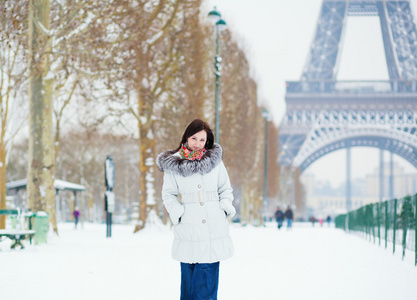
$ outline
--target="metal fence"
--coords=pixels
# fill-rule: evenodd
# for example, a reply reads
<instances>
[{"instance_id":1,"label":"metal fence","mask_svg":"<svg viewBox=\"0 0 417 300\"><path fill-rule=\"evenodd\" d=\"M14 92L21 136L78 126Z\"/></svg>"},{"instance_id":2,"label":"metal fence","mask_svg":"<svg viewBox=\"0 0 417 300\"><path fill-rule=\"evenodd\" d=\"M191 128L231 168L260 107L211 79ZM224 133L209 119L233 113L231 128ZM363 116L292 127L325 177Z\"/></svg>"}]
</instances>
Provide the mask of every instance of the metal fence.
<instances>
[{"instance_id":1,"label":"metal fence","mask_svg":"<svg viewBox=\"0 0 417 300\"><path fill-rule=\"evenodd\" d=\"M390 200L384 202L371 204L367 205L343 215L338 215L335 219L335 227L362 236L381 245L381 241L385 244L385 248L388 248L388 242L392 242L393 252L400 247L403 259L407 248L415 253L415 265L417 265L417 193L413 196L407 196L403 198Z\"/></svg>"}]
</instances>

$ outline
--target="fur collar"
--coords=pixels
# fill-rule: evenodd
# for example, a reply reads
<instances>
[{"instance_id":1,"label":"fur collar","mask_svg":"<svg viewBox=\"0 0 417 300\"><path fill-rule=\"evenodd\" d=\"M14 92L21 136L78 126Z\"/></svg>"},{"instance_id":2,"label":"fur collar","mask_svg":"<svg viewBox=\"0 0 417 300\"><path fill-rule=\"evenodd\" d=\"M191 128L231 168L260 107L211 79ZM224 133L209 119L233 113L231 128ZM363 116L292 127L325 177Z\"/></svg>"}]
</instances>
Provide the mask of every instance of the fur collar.
<instances>
[{"instance_id":1,"label":"fur collar","mask_svg":"<svg viewBox=\"0 0 417 300\"><path fill-rule=\"evenodd\" d=\"M166 151L158 155L156 162L158 168L162 171L168 171L186 177L190 176L196 173L204 174L208 173L218 165L222 160L223 155L221 146L218 144L214 144L212 148L206 151L200 160L190 160L184 159L176 154L179 152L175 150Z\"/></svg>"}]
</instances>

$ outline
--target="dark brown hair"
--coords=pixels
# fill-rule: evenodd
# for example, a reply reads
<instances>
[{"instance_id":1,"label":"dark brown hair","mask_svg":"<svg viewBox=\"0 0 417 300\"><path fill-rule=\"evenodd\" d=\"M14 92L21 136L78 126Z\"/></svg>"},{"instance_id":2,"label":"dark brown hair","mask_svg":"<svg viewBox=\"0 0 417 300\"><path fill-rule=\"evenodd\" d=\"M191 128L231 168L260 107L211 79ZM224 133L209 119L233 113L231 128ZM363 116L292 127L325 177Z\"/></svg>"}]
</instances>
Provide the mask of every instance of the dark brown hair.
<instances>
[{"instance_id":1,"label":"dark brown hair","mask_svg":"<svg viewBox=\"0 0 417 300\"><path fill-rule=\"evenodd\" d=\"M188 125L183 135L177 151L181 148L182 145L186 143L188 138L199 132L203 130L206 131L207 135L207 141L206 139L205 149L210 149L213 147L214 141L214 135L209 125L205 122L199 119L195 119Z\"/></svg>"}]
</instances>

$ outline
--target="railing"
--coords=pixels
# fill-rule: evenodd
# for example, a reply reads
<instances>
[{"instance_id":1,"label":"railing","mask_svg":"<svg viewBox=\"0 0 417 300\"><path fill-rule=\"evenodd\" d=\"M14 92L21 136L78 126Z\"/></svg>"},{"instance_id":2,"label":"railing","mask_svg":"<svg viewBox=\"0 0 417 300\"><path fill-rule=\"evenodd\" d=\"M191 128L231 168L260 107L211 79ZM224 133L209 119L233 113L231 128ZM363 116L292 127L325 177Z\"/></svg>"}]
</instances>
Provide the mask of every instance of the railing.
<instances>
[{"instance_id":1,"label":"railing","mask_svg":"<svg viewBox=\"0 0 417 300\"><path fill-rule=\"evenodd\" d=\"M309 80L307 81L290 81L286 82L286 90L287 94L296 93L320 93L343 94L390 94L394 93L398 94L417 93L417 80L407 81L402 80L388 81L325 81L327 80L313 81Z\"/></svg>"},{"instance_id":2,"label":"railing","mask_svg":"<svg viewBox=\"0 0 417 300\"><path fill-rule=\"evenodd\" d=\"M402 248L403 259L407 248L415 253L415 265L417 265L417 193L413 197L409 196L399 199L395 199L379 203L369 204L347 214L337 216L335 219L335 226L346 231L361 235L370 240L377 241L380 246L382 239L387 249L388 242L392 242L393 252L396 250L396 244Z\"/></svg>"}]
</instances>

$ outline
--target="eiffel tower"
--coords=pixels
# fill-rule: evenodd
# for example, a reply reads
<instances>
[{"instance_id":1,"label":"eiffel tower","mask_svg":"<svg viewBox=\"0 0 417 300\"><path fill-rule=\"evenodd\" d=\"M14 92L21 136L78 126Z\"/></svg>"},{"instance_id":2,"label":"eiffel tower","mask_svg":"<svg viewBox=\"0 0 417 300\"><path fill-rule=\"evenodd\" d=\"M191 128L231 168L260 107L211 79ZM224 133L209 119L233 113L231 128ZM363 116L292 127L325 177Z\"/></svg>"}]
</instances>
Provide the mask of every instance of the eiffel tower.
<instances>
[{"instance_id":1,"label":"eiffel tower","mask_svg":"<svg viewBox=\"0 0 417 300\"><path fill-rule=\"evenodd\" d=\"M300 81L286 83L286 98L287 110L280 127L279 141L280 145L279 165L290 167L282 170L298 168L302 172L315 161L331 152L345 148L347 152L347 174L346 209L351 211L351 159L350 148L361 146L380 148L380 180L379 197L381 202L383 198L383 150L389 151L400 156L417 168L417 31L409 1L375 1L323 0L315 35ZM387 81L340 81L336 80L346 26L347 16L379 16L389 78ZM393 176L391 171L390 178L390 198L393 194Z\"/></svg>"}]
</instances>

